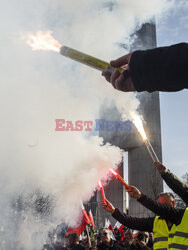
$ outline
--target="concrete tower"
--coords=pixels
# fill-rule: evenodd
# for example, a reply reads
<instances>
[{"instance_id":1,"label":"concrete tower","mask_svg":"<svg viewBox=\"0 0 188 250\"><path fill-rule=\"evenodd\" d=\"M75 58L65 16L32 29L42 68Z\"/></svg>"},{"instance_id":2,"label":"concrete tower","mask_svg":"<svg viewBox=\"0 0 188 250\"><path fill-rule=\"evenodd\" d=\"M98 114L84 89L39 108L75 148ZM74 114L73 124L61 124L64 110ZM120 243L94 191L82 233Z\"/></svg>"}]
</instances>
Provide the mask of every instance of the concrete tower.
<instances>
[{"instance_id":1,"label":"concrete tower","mask_svg":"<svg viewBox=\"0 0 188 250\"><path fill-rule=\"evenodd\" d=\"M163 190L163 185L162 180L154 168L152 161L138 133L133 126L131 132L118 131L112 132L100 131L99 136L103 137L105 142L109 142L113 145L116 145L125 151L128 151L128 180L130 185L134 185L140 189L145 194L154 199L156 199L157 195ZM139 112L143 115L143 117L146 122L146 129L147 135L159 159L162 160L161 138L160 115L159 93L157 92L151 93L144 92L136 95L140 101L140 108ZM137 37L129 50L148 49L156 47L156 29L154 23L146 23L133 35ZM112 203L122 211L126 212L125 197L125 191L123 186L114 178L105 189L106 196ZM92 208L96 222L100 227L104 223L104 219L110 217L110 220L113 221L111 215L103 210L100 203L100 194L96 194L92 201L88 205ZM129 204L129 214L138 217L145 217L153 214L133 199L130 199ZM111 120L112 115L113 113L113 120L120 121L120 115L114 106L110 110L103 107L100 114L100 119ZM123 161L118 170L121 175L123 175Z\"/></svg>"}]
</instances>

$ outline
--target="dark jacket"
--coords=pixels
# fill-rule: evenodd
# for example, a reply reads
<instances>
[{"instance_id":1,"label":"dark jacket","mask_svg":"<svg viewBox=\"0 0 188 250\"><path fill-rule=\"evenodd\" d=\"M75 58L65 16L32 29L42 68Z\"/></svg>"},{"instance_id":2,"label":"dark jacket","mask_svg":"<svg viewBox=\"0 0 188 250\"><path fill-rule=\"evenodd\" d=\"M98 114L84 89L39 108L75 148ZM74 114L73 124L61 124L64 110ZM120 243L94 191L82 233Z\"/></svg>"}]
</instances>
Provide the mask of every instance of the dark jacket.
<instances>
[{"instance_id":1,"label":"dark jacket","mask_svg":"<svg viewBox=\"0 0 188 250\"><path fill-rule=\"evenodd\" d=\"M126 247L126 250L150 250L152 249L146 246L141 248L137 243L136 247L133 243L130 247L130 248L127 249Z\"/></svg>"},{"instance_id":2,"label":"dark jacket","mask_svg":"<svg viewBox=\"0 0 188 250\"><path fill-rule=\"evenodd\" d=\"M183 209L177 209L163 205L157 202L154 202L153 200L142 194L141 198L137 200L143 205L155 213L161 216L160 219L165 219L166 222L169 229L170 230L173 224L177 224L176 225L180 223L185 210ZM129 228L141 231L153 232L153 226L155 218L155 217L140 218L132 217L120 212L117 207L112 215L117 221L118 221ZM166 216L165 211L164 211L167 207L169 214L170 212L170 216ZM156 208L154 209L155 206L158 206L156 210Z\"/></svg>"},{"instance_id":3,"label":"dark jacket","mask_svg":"<svg viewBox=\"0 0 188 250\"><path fill-rule=\"evenodd\" d=\"M135 88L138 92L145 91L151 92L156 91L166 91L170 92L173 91L177 91L188 88L188 43L182 43L166 47L161 47L144 51L135 51L132 55L130 61L130 71L133 82Z\"/></svg>"},{"instance_id":4,"label":"dark jacket","mask_svg":"<svg viewBox=\"0 0 188 250\"><path fill-rule=\"evenodd\" d=\"M68 249L75 250L84 250L86 248L84 247L83 246L79 244L79 245L74 246L74 247Z\"/></svg>"},{"instance_id":5,"label":"dark jacket","mask_svg":"<svg viewBox=\"0 0 188 250\"><path fill-rule=\"evenodd\" d=\"M146 196L142 194L138 201L147 208L156 214L160 215L160 216L166 220L171 222L172 223L176 225L179 225L181 222L183 215L185 211L185 209L178 209L158 203L159 202L154 201Z\"/></svg>"},{"instance_id":6,"label":"dark jacket","mask_svg":"<svg viewBox=\"0 0 188 250\"><path fill-rule=\"evenodd\" d=\"M142 218L132 217L120 212L119 209L116 208L112 216L123 225L131 229L142 231L152 232L153 230L153 222L154 224L155 217Z\"/></svg>"},{"instance_id":7,"label":"dark jacket","mask_svg":"<svg viewBox=\"0 0 188 250\"><path fill-rule=\"evenodd\" d=\"M168 170L166 173L161 175L164 180L169 187L177 194L178 194L179 197L187 204L188 204L188 185L180 180L180 179L173 174Z\"/></svg>"},{"instance_id":8,"label":"dark jacket","mask_svg":"<svg viewBox=\"0 0 188 250\"><path fill-rule=\"evenodd\" d=\"M98 250L117 250L115 249L119 250L123 250L124 248L125 247L116 241L112 240L111 241L110 246L108 246L103 243L97 246L98 248Z\"/></svg>"}]
</instances>

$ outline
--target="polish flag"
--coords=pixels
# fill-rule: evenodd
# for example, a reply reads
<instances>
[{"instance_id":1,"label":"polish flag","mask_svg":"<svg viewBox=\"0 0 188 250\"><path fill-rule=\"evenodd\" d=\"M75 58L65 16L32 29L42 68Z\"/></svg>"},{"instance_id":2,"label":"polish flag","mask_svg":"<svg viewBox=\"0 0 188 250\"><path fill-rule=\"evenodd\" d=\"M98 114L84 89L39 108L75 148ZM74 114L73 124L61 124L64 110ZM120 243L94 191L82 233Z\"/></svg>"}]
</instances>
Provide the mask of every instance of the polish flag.
<instances>
[{"instance_id":1,"label":"polish flag","mask_svg":"<svg viewBox=\"0 0 188 250\"><path fill-rule=\"evenodd\" d=\"M105 218L105 228L108 228L109 229L111 233L110 236L112 240L116 240L113 233L113 228L110 222L110 220Z\"/></svg>"},{"instance_id":2,"label":"polish flag","mask_svg":"<svg viewBox=\"0 0 188 250\"><path fill-rule=\"evenodd\" d=\"M70 234L75 233L79 235L79 237L84 230L89 223L90 225L90 220L84 207L82 203L82 214L81 219L79 225L79 226L72 228L70 227L68 228L66 233L65 236L68 236Z\"/></svg>"},{"instance_id":3,"label":"polish flag","mask_svg":"<svg viewBox=\"0 0 188 250\"><path fill-rule=\"evenodd\" d=\"M113 229L117 228L120 232L122 236L120 241L122 241L120 242L124 241L125 237L124 232L124 227L126 227L117 221L116 224L115 224Z\"/></svg>"},{"instance_id":4,"label":"polish flag","mask_svg":"<svg viewBox=\"0 0 188 250\"><path fill-rule=\"evenodd\" d=\"M84 235L83 231L82 234L80 236L80 240L83 241L87 241L87 237L88 239L87 235Z\"/></svg>"},{"instance_id":5,"label":"polish flag","mask_svg":"<svg viewBox=\"0 0 188 250\"><path fill-rule=\"evenodd\" d=\"M110 220L105 218L105 228L107 228L111 231L113 232L113 228L111 224Z\"/></svg>"},{"instance_id":6,"label":"polish flag","mask_svg":"<svg viewBox=\"0 0 188 250\"><path fill-rule=\"evenodd\" d=\"M124 224L123 226L120 222L117 221L113 228L113 229L117 228L119 231L123 229L124 228Z\"/></svg>"},{"instance_id":7,"label":"polish flag","mask_svg":"<svg viewBox=\"0 0 188 250\"><path fill-rule=\"evenodd\" d=\"M90 220L90 223L93 227L94 229L95 227L94 221L91 209L90 210L88 216Z\"/></svg>"}]
</instances>

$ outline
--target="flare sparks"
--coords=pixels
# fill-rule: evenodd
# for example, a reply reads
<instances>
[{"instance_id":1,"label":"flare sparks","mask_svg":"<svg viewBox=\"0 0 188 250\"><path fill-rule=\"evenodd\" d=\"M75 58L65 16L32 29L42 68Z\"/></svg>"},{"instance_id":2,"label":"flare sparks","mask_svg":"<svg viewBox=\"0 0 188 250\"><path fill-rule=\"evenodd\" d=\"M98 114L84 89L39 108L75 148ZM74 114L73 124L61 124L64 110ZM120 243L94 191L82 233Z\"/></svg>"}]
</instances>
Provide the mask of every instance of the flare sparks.
<instances>
[{"instance_id":1,"label":"flare sparks","mask_svg":"<svg viewBox=\"0 0 188 250\"><path fill-rule=\"evenodd\" d=\"M159 161L159 160L153 148L146 135L145 130L143 126L143 123L141 119L138 115L134 115L133 120L133 122L139 133L140 134L147 149L153 162Z\"/></svg>"},{"instance_id":2,"label":"flare sparks","mask_svg":"<svg viewBox=\"0 0 188 250\"><path fill-rule=\"evenodd\" d=\"M112 169L110 169L110 170L115 177L121 182L123 182L121 183L125 186L126 190L129 190L127 191L131 190L131 188L119 174Z\"/></svg>"},{"instance_id":3,"label":"flare sparks","mask_svg":"<svg viewBox=\"0 0 188 250\"><path fill-rule=\"evenodd\" d=\"M36 34L31 33L23 34L22 37L30 47L34 50L39 50L52 51L60 53L62 55L74 60L91 67L101 71L107 71L112 72L116 69L113 67L108 63L99 59L81 52L66 46L61 45L52 35L52 31L37 31ZM126 69L126 66L122 67L117 69L121 72L125 69Z\"/></svg>"}]
</instances>

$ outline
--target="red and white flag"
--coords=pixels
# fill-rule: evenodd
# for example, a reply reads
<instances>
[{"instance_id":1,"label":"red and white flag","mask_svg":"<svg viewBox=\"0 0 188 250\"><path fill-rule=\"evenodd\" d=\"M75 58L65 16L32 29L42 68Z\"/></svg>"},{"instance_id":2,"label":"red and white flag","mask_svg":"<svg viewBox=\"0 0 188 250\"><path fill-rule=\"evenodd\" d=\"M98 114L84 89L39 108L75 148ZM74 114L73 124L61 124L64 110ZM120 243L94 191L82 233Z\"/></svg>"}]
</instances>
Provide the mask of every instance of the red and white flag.
<instances>
[{"instance_id":1,"label":"red and white flag","mask_svg":"<svg viewBox=\"0 0 188 250\"><path fill-rule=\"evenodd\" d=\"M112 240L116 240L115 239L113 232L113 228L111 224L110 220L105 218L105 228L108 228L111 232L110 236Z\"/></svg>"},{"instance_id":2,"label":"red and white flag","mask_svg":"<svg viewBox=\"0 0 188 250\"><path fill-rule=\"evenodd\" d=\"M113 232L113 228L111 224L110 220L105 218L105 228L107 228L111 231Z\"/></svg>"},{"instance_id":3,"label":"red and white flag","mask_svg":"<svg viewBox=\"0 0 188 250\"><path fill-rule=\"evenodd\" d=\"M88 238L86 234L85 236L83 231L82 234L80 236L80 240L83 241L87 241Z\"/></svg>"},{"instance_id":4,"label":"red and white flag","mask_svg":"<svg viewBox=\"0 0 188 250\"><path fill-rule=\"evenodd\" d=\"M82 213L81 220L78 226L73 228L71 227L68 228L66 233L65 236L68 236L70 234L75 233L79 235L79 237L84 230L89 223L90 225L90 220L84 207L82 203Z\"/></svg>"},{"instance_id":5,"label":"red and white flag","mask_svg":"<svg viewBox=\"0 0 188 250\"><path fill-rule=\"evenodd\" d=\"M94 221L91 209L90 210L88 216L90 220L90 223L93 227L94 229L95 227Z\"/></svg>"},{"instance_id":6,"label":"red and white flag","mask_svg":"<svg viewBox=\"0 0 188 250\"><path fill-rule=\"evenodd\" d=\"M125 237L124 232L124 225L123 225L117 221L116 224L115 224L113 229L117 228L121 234L122 235L120 241L124 241Z\"/></svg>"},{"instance_id":7,"label":"red and white flag","mask_svg":"<svg viewBox=\"0 0 188 250\"><path fill-rule=\"evenodd\" d=\"M120 232L124 227L125 226L120 223L120 222L117 221L113 228L113 229L117 228Z\"/></svg>"}]
</instances>

